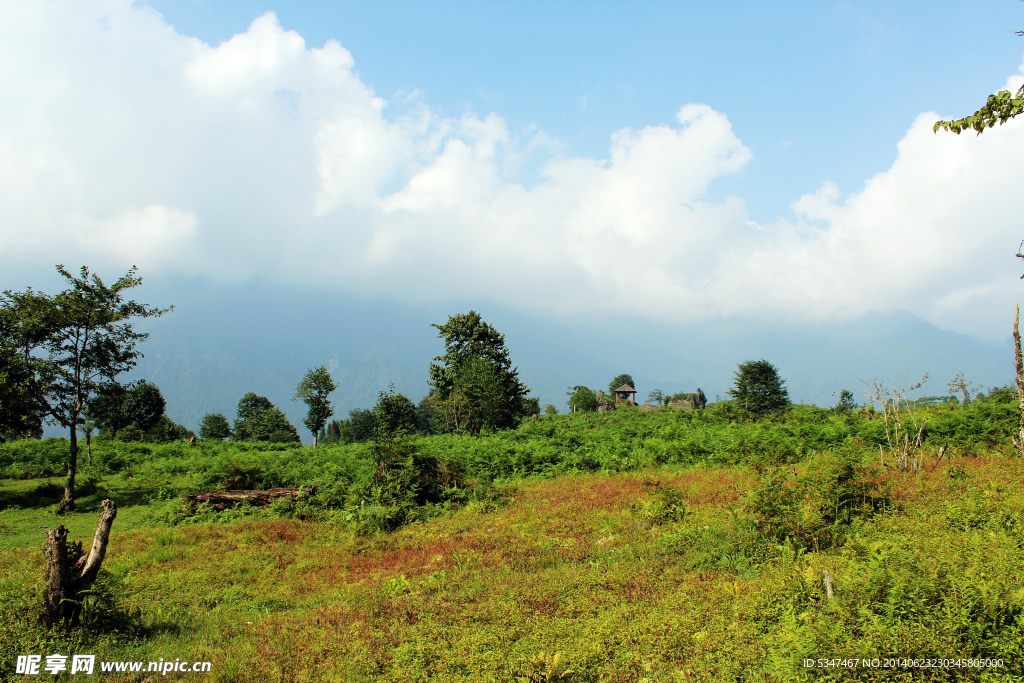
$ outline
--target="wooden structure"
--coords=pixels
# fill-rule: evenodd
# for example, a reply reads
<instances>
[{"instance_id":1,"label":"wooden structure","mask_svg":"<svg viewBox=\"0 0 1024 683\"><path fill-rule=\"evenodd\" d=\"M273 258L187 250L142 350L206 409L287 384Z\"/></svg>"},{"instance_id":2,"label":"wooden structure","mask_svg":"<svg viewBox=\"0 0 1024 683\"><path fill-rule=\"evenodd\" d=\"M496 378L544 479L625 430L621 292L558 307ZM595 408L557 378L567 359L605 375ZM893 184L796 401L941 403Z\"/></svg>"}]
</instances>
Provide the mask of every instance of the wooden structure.
<instances>
[{"instance_id":1,"label":"wooden structure","mask_svg":"<svg viewBox=\"0 0 1024 683\"><path fill-rule=\"evenodd\" d=\"M624 384L615 390L615 400L616 406L621 405L636 405L635 395L637 393L635 389L627 384Z\"/></svg>"}]
</instances>

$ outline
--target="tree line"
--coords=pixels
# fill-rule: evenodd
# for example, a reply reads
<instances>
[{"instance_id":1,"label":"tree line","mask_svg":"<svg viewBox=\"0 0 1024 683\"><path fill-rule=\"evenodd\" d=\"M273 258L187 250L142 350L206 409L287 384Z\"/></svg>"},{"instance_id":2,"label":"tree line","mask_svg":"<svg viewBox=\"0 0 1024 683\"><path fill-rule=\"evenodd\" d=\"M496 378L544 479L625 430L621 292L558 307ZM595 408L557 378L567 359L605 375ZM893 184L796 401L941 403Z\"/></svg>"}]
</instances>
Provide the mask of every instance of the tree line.
<instances>
[{"instance_id":1,"label":"tree line","mask_svg":"<svg viewBox=\"0 0 1024 683\"><path fill-rule=\"evenodd\" d=\"M315 446L321 443L350 443L371 441L384 411L388 416L387 421L394 430L425 435L445 433L472 435L517 426L523 417L539 413L539 399L528 397L529 389L519 378L517 368L513 367L504 336L474 311L449 317L447 322L434 325L445 345L445 354L434 358L429 368L429 393L417 404L393 388L380 394L377 406L371 409L352 409L346 419L332 419L335 411L328 397L337 387L325 366L309 369L296 389L294 400L304 402L309 410L303 423L312 436ZM298 434L281 412L264 397L248 394L240 401L234 429L223 414L207 414L199 431L202 438L280 441L298 441Z\"/></svg>"},{"instance_id":2,"label":"tree line","mask_svg":"<svg viewBox=\"0 0 1024 683\"><path fill-rule=\"evenodd\" d=\"M58 509L74 509L79 431L86 436L87 449L94 431L107 438L156 441L194 437L191 431L166 416L166 402L157 386L145 380L123 383L118 379L143 357L137 346L150 335L134 330L135 319L157 317L174 310L124 300L126 292L142 283L135 268L109 286L84 266L77 277L59 265L56 270L71 285L53 297L29 288L22 292L4 291L0 305L0 440L40 437L44 422L67 428L70 440L64 498ZM470 436L515 427L525 418L541 413L541 406L513 367L505 337L473 310L434 325L445 350L429 364L428 393L417 404L399 392L381 392L375 408L351 410L346 419L335 419L329 396L338 388L325 366L312 367L299 382L292 400L304 402L308 410L303 422L315 444L371 441L384 428L396 433L428 435L445 433ZM249 391L240 399L233 424L220 412L205 415L199 430L200 438L299 443L299 431L268 398ZM735 403L757 417L785 411L791 403L784 382L775 366L763 359L739 364L730 396ZM579 384L569 389L568 407L586 412L597 408L598 393ZM647 401L663 405L686 398L699 408L708 401L699 387L695 392L670 394L654 389ZM619 374L607 386L612 406L617 388L635 386L629 374ZM557 409L549 403L543 412L556 413Z\"/></svg>"}]
</instances>

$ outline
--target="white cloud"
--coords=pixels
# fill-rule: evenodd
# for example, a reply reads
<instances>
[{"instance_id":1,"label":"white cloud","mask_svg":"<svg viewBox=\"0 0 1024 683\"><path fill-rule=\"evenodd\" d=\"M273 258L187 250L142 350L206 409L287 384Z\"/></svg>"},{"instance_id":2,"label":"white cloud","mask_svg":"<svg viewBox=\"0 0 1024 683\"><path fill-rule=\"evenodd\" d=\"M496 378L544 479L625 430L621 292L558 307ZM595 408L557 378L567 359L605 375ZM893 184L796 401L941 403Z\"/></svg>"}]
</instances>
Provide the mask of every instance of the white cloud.
<instances>
[{"instance_id":1,"label":"white cloud","mask_svg":"<svg viewBox=\"0 0 1024 683\"><path fill-rule=\"evenodd\" d=\"M257 18L246 31L215 47L176 33L155 11L121 0L72 3L7 3L0 12L0 187L0 263L88 263L95 270L138 264L143 271L237 280L258 276L321 288L364 291L415 300L491 300L522 309L573 314L628 312L676 322L734 315L796 320L845 318L873 310L905 308L952 329L1003 337L1005 311L1019 264L1011 257L1020 231L1012 204L1023 179L1024 124L1015 121L978 137L930 132L936 114L922 114L899 144L898 161L844 199L830 181L793 203L797 221L752 224L742 198L707 201L708 187L715 179L739 170L752 158L724 115L703 104L685 104L673 124L613 132L607 160L564 157L562 145L535 127L512 132L498 114L440 119L414 90L389 104L357 77L353 56L335 41L311 49L297 32L283 30L272 12ZM539 183L525 187L508 179L527 155L547 155Z\"/></svg>"}]
</instances>

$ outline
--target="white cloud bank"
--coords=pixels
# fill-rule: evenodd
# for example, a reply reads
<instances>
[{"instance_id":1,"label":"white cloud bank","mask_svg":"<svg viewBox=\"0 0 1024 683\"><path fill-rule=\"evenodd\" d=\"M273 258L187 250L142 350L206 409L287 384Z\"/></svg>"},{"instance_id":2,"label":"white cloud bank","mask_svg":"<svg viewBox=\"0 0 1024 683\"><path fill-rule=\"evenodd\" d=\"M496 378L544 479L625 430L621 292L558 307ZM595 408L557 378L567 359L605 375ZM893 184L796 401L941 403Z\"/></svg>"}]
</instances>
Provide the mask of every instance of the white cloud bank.
<instances>
[{"instance_id":1,"label":"white cloud bank","mask_svg":"<svg viewBox=\"0 0 1024 683\"><path fill-rule=\"evenodd\" d=\"M123 0L3 4L0 21L0 266L86 263L99 272L139 264L143 276L167 273L237 281L253 278L419 300L487 300L522 309L567 315L627 312L679 323L729 315L788 320L831 320L903 307L947 328L993 337L1004 337L1021 266L1011 255L1024 231L1013 209L1024 182L1024 121L1015 121L980 136L931 133L936 113L921 114L898 145L898 161L844 201L830 182L793 203L798 220L759 225L750 222L742 198L705 201L706 188L719 176L737 171L752 157L723 115L702 104L685 104L673 124L613 133L608 160L549 157L540 182L530 188L509 181L507 170L529 150L558 148L540 132L523 141L495 114L442 120L415 97L399 116L356 75L352 55L335 41L311 50L296 32L283 30L271 12L217 48L176 33L158 13Z\"/></svg>"}]
</instances>

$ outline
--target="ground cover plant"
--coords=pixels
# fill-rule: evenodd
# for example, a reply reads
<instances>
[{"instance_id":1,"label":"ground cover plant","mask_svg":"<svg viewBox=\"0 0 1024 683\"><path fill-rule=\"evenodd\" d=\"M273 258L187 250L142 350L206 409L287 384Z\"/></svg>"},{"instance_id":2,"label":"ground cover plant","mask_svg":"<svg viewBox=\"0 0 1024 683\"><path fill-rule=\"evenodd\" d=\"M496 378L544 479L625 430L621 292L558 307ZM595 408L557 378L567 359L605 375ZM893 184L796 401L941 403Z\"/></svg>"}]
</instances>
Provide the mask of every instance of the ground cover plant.
<instances>
[{"instance_id":1,"label":"ground cover plant","mask_svg":"<svg viewBox=\"0 0 1024 683\"><path fill-rule=\"evenodd\" d=\"M84 600L81 628L46 630L37 623L42 577L42 527L54 525L67 442L56 438L0 444L0 675L12 678L18 654L95 653L98 660L209 660L210 673L168 675L205 681L453 681L572 680L576 681L1019 680L1024 674L1024 464L1009 441L1017 420L1016 405L994 393L991 400L929 405L922 411L924 463L917 475L878 460L885 429L878 413L795 406L790 412L760 420L727 402L692 411L620 409L611 414L555 415L482 436L402 436L392 443L383 469L379 442L308 447L284 443L214 442L152 444L94 440L92 465L83 467L77 510L60 519L75 540L90 538L101 499L115 499L120 510L100 577ZM242 506L218 512L181 506L184 495L221 488L314 487L314 495L261 508ZM806 669L803 659L939 657L1001 659L1001 669ZM146 680L146 674L123 672L109 680Z\"/></svg>"}]
</instances>

